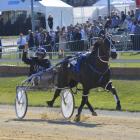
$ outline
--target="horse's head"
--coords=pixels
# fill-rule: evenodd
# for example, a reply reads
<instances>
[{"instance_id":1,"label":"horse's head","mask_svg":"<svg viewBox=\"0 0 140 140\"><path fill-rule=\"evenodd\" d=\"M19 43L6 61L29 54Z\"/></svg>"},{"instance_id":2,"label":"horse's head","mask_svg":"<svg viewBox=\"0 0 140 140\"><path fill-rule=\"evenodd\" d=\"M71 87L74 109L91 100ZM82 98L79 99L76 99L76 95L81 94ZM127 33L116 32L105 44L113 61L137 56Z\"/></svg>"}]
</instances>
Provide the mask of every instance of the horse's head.
<instances>
[{"instance_id":1,"label":"horse's head","mask_svg":"<svg viewBox=\"0 0 140 140\"><path fill-rule=\"evenodd\" d=\"M116 50L114 45L115 43L110 36L105 36L104 38L100 38L95 42L93 50L93 53L96 54L96 55L100 60L104 62L108 62L110 57L114 59L118 56L117 55Z\"/></svg>"}]
</instances>

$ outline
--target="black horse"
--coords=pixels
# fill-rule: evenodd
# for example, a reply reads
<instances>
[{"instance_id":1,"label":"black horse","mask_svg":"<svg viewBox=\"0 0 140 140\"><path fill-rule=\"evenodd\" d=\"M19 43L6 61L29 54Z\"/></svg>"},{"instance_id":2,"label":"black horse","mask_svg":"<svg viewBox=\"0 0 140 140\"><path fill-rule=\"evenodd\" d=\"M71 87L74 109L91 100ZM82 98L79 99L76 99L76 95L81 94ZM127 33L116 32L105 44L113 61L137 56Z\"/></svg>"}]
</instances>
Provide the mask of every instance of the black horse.
<instances>
[{"instance_id":1,"label":"black horse","mask_svg":"<svg viewBox=\"0 0 140 140\"><path fill-rule=\"evenodd\" d=\"M59 95L61 91L61 88L68 87L73 88L71 87L75 87L78 83L81 83L83 88L82 99L80 106L78 109L78 113L76 116L75 120L78 121L80 120L80 115L85 104L86 104L92 113L92 115L97 115L92 106L89 102L88 97L89 91L94 88L101 87L111 92L115 98L116 104L116 108L117 110L121 110L121 106L120 101L115 88L112 86L112 82L110 81L111 75L109 64L109 59L110 57L114 58L118 57L116 52L112 52L112 49L114 46L113 42L109 36L107 36L103 38L99 38L95 43L92 52L90 53L79 55L77 58L77 65L79 66L72 66L69 61L71 61L71 58L66 58L65 60L58 69L57 78L57 86L60 88L56 90L56 91L52 100L47 102L49 106L53 106L53 104L55 100ZM78 70L74 70L72 69L76 67L80 68Z\"/></svg>"}]
</instances>

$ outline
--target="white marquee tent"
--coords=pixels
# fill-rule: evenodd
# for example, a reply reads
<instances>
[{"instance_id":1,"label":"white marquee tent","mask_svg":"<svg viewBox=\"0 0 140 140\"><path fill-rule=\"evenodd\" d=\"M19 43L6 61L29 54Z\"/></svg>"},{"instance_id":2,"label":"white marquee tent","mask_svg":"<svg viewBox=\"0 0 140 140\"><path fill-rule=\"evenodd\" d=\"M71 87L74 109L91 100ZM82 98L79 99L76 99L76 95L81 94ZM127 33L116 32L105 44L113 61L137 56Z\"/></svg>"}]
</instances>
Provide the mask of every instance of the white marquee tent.
<instances>
[{"instance_id":1,"label":"white marquee tent","mask_svg":"<svg viewBox=\"0 0 140 140\"><path fill-rule=\"evenodd\" d=\"M134 4L135 2L135 0L110 0L110 4L112 5L117 4L115 5L126 4ZM107 0L100 0L94 4L92 5L95 6L107 6L108 2Z\"/></svg>"},{"instance_id":2,"label":"white marquee tent","mask_svg":"<svg viewBox=\"0 0 140 140\"><path fill-rule=\"evenodd\" d=\"M55 30L56 26L67 26L71 24L73 24L73 7L65 3L60 0L41 0L43 1L38 1L34 2L34 10L35 12L39 12L44 13L46 18L46 23L47 21L48 15L52 15L54 19L54 28ZM28 14L31 10L31 1L29 0L0 0L0 10L1 12L6 11L17 11L21 10L28 11Z\"/></svg>"},{"instance_id":3,"label":"white marquee tent","mask_svg":"<svg viewBox=\"0 0 140 140\"><path fill-rule=\"evenodd\" d=\"M110 3L111 11L115 11L119 12L124 11L128 11L133 9L133 11L136 7L135 1L133 0L110 0ZM108 7L107 9L108 5L108 1L106 0L100 0L92 6L97 9L98 9L98 13L99 15L103 15L104 13L104 15L108 13Z\"/></svg>"},{"instance_id":4,"label":"white marquee tent","mask_svg":"<svg viewBox=\"0 0 140 140\"><path fill-rule=\"evenodd\" d=\"M100 0L94 4L92 5L94 6L86 7L78 7L74 8L74 24L78 23L76 22L80 23L87 22L85 21L92 19L90 20L97 19L100 14L103 17L108 15L108 5L107 0ZM130 10L135 10L136 6L135 1L133 0L110 0L111 11L114 10L119 13L126 10L126 12Z\"/></svg>"}]
</instances>

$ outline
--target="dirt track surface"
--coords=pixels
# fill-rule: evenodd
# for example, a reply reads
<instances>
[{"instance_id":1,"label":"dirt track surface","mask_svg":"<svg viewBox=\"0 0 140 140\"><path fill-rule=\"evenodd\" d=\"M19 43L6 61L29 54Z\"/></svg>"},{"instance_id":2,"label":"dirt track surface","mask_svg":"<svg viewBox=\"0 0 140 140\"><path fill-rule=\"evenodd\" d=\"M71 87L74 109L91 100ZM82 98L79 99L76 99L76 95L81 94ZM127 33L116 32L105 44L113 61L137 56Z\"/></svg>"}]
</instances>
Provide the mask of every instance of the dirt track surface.
<instances>
[{"instance_id":1,"label":"dirt track surface","mask_svg":"<svg viewBox=\"0 0 140 140\"><path fill-rule=\"evenodd\" d=\"M39 107L33 108L29 107L26 117L22 120L18 120L15 115L14 108L13 106L0 106L0 140L140 140L140 113L135 113L108 111L97 111L98 115L97 117L94 117L90 115L88 111L84 111L84 112L81 118L81 122L77 123L73 121L73 117L71 120L65 120L61 114L60 109L55 109L43 107L44 108L37 108Z\"/></svg>"}]
</instances>

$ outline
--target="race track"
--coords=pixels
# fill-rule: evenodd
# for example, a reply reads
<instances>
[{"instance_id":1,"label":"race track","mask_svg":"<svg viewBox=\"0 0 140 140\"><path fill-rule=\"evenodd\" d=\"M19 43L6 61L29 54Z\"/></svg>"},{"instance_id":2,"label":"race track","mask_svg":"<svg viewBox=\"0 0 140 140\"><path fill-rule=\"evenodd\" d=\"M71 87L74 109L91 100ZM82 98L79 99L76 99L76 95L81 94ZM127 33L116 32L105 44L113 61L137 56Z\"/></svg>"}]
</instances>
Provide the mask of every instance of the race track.
<instances>
[{"instance_id":1,"label":"race track","mask_svg":"<svg viewBox=\"0 0 140 140\"><path fill-rule=\"evenodd\" d=\"M77 123L73 121L73 117L70 121L66 120L62 117L60 109L55 109L44 107L40 108L38 107L32 108L34 107L30 107L24 120L20 120L16 119L16 118L14 110L14 106L6 106L0 105L0 140L140 140L140 113L119 112L113 111L101 111L97 110L98 116L96 117L91 116L88 111L84 110L84 112L81 119L82 119L81 122Z\"/></svg>"}]
</instances>

